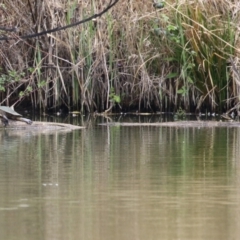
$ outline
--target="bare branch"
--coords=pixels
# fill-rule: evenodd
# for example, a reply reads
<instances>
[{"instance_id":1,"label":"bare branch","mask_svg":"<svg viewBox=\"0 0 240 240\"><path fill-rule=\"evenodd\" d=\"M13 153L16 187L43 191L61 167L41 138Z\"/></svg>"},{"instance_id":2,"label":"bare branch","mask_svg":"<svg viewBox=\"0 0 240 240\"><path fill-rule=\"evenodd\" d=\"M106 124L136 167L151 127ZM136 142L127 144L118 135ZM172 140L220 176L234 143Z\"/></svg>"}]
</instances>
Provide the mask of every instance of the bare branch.
<instances>
[{"instance_id":1,"label":"bare branch","mask_svg":"<svg viewBox=\"0 0 240 240\"><path fill-rule=\"evenodd\" d=\"M39 33L29 34L31 35L18 36L17 40L22 39L27 39L41 36L47 34L59 31L64 30L68 28L76 26L81 24L92 20L101 16L114 6L119 0L114 0L116 1L111 0L110 1L107 7L101 12L97 14L95 14L90 17L86 18L82 20L62 27L59 27L47 30L48 31L43 31ZM0 41L7 40L9 40L16 39L16 37L0 37ZM6 29L5 30L6 32Z\"/></svg>"}]
</instances>

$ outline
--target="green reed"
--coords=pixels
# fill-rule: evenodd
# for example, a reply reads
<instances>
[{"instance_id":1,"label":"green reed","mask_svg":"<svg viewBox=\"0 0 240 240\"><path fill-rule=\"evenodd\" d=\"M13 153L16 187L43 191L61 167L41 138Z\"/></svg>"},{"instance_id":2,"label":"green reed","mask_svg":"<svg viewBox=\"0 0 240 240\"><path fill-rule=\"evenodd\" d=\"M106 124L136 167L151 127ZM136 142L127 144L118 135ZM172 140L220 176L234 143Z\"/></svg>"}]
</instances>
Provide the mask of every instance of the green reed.
<instances>
[{"instance_id":1,"label":"green reed","mask_svg":"<svg viewBox=\"0 0 240 240\"><path fill-rule=\"evenodd\" d=\"M179 65L179 69L180 77L177 82L178 88L177 92L182 98L183 103L185 107L189 107L191 103L191 98L195 103L198 110L204 102L213 110L217 108L221 110L223 109L227 96L228 90L228 71L227 64L229 57L233 54L234 38L234 29L229 23L229 19L221 20L222 16L217 15L209 17L211 13L206 11L207 5L205 9L200 8L198 4L193 6L189 4L190 5L181 5L173 9L175 11L176 19L172 24L177 29L177 33L172 33L172 39L175 40L174 57Z\"/></svg>"}]
</instances>

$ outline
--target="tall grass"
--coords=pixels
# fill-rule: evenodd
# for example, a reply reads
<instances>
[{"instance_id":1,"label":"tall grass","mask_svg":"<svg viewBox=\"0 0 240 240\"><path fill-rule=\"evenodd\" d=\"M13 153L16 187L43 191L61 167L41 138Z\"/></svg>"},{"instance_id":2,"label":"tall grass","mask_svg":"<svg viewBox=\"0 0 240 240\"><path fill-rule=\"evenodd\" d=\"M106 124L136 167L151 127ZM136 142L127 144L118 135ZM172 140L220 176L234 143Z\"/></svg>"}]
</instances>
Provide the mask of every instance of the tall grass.
<instances>
[{"instance_id":1,"label":"tall grass","mask_svg":"<svg viewBox=\"0 0 240 240\"><path fill-rule=\"evenodd\" d=\"M229 57L234 54L235 29L230 22L230 16L224 16L207 5L196 4L180 5L173 9L176 13L175 27L178 35L173 39L177 40L176 49L174 56L180 68L180 81L178 81L178 93L182 96L185 107L189 107L191 100L196 104L198 111L204 102L212 111L217 108L221 110L226 106L225 102L229 93L228 85L229 83L229 70L227 67L229 61Z\"/></svg>"},{"instance_id":2,"label":"tall grass","mask_svg":"<svg viewBox=\"0 0 240 240\"><path fill-rule=\"evenodd\" d=\"M230 3L226 0L218 1L218 5L209 1L166 1L163 8L161 2L153 5L151 1L134 0L136 1L121 1L102 17L75 27L34 39L24 40L12 40L1 42L0 57L0 99L2 104L12 104L20 99L36 108L47 110L62 108L78 110L89 112L98 111L126 111L132 109L136 109L140 111L169 111L176 110L180 107L188 111L208 109L212 111L229 109L238 103L239 95L237 84L231 71L230 56L238 57L237 45L239 41L235 25L238 20L238 9L237 0ZM80 20L104 9L108 1L55 0L43 1L3 0L0 6L1 17L0 26L18 26L19 34L23 35L63 26ZM6 33L10 35L17 33Z\"/></svg>"}]
</instances>

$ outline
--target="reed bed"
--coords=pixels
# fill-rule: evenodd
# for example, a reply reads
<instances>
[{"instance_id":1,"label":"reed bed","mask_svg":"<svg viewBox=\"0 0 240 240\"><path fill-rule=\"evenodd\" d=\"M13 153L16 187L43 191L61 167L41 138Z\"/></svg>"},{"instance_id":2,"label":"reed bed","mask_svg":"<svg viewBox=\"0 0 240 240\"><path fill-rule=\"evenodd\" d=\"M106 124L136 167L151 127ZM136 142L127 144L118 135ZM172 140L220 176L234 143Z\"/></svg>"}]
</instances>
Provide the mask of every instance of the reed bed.
<instances>
[{"instance_id":1,"label":"reed bed","mask_svg":"<svg viewBox=\"0 0 240 240\"><path fill-rule=\"evenodd\" d=\"M17 26L18 32L9 32L1 31L0 36L16 36L8 41L0 41L0 100L2 105L23 101L22 103L44 111L57 109L78 110L82 112L103 112L136 110L141 111L176 111L181 108L187 111L216 111L237 110L239 103L239 85L238 74L239 50L238 27L240 6L237 0L231 1L226 0L214 1L205 0L189 1L188 0L157 2L138 0L120 1L111 9L101 17L75 27L31 39L22 40L17 37L71 24L101 11L107 6L108 1L104 0L83 1L79 0L50 0L46 1L38 0L2 0L0 7L0 26Z\"/></svg>"}]
</instances>

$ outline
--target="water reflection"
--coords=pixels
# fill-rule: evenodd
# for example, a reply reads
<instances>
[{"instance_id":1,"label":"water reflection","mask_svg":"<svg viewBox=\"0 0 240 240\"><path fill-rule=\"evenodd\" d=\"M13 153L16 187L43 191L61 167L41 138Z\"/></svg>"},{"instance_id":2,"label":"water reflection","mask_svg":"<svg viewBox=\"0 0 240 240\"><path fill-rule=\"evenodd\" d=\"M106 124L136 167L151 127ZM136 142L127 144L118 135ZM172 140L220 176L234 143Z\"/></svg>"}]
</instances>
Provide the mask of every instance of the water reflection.
<instances>
[{"instance_id":1,"label":"water reflection","mask_svg":"<svg viewBox=\"0 0 240 240\"><path fill-rule=\"evenodd\" d=\"M237 239L240 233L238 224L240 215L239 198L239 150L240 128L200 128L134 127L109 127L101 126L83 130L79 130L68 133L60 132L54 132L47 134L24 132L0 132L0 139L1 143L0 156L0 239L105 239Z\"/></svg>"}]
</instances>

